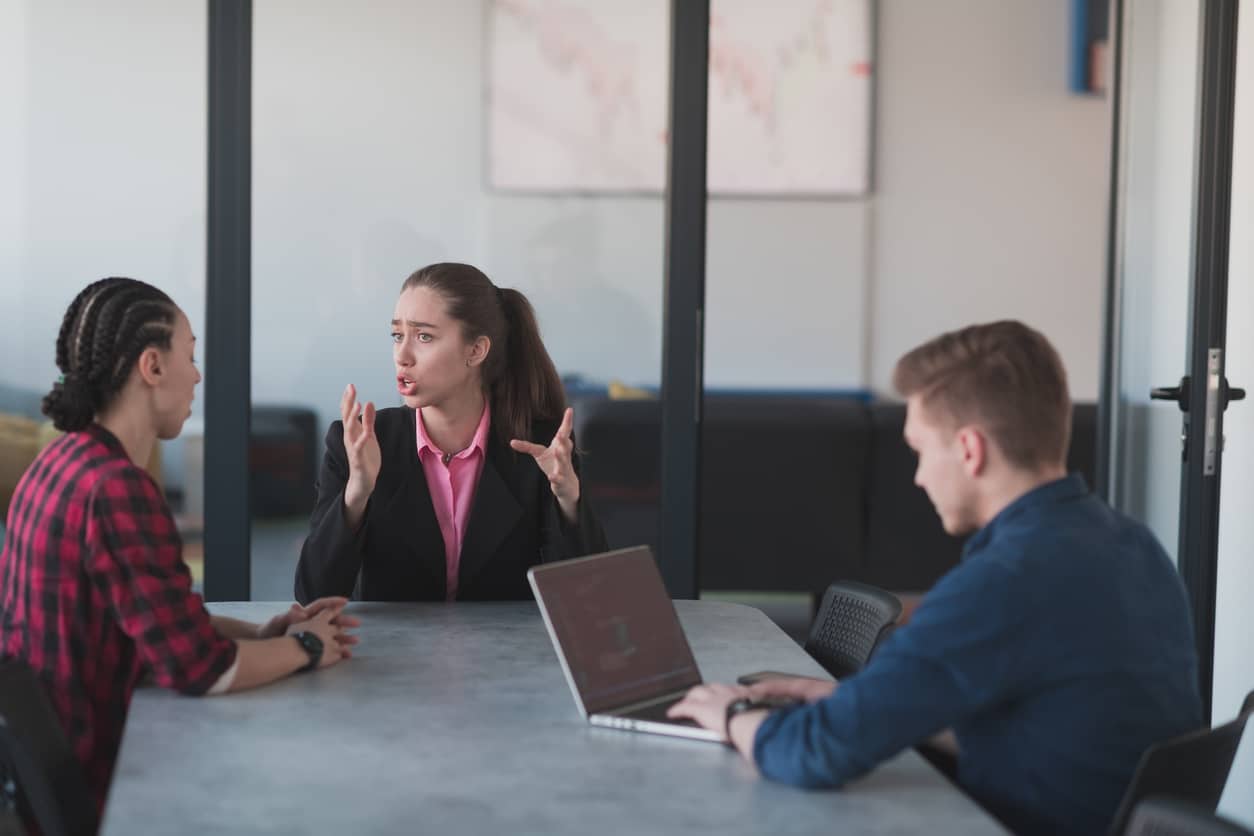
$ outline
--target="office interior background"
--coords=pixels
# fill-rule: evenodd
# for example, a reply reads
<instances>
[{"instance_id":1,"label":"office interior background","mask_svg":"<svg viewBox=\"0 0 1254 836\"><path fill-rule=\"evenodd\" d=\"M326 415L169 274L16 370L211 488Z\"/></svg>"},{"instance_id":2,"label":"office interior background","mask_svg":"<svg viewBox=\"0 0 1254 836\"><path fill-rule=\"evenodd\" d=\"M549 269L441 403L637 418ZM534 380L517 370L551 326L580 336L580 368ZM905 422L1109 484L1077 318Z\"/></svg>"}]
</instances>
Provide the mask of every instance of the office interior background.
<instances>
[{"instance_id":1,"label":"office interior background","mask_svg":"<svg viewBox=\"0 0 1254 836\"><path fill-rule=\"evenodd\" d=\"M1111 325L1120 362L1113 384L1124 418L1111 441L1110 494L1116 504L1151 525L1174 556L1180 498L1179 413L1174 405L1149 402L1149 388L1174 384L1185 371L1194 208L1199 0L1127 0L1123 114L1114 120L1111 95L1078 93L1067 85L1073 6L1060 0L880 0L875 3L868 190L850 195L711 196L708 202L704 374L706 389L890 398L892 365L903 351L944 330L991 319L1019 318L1044 332L1062 352L1076 401L1099 400ZM662 368L665 202L660 193L518 191L495 187L487 169L490 3L459 0L257 0L253 3L251 333L251 396L259 433L283 416L301 415L312 427L315 456L347 382L379 405L395 402L387 324L400 283L416 267L439 260L467 261L532 298L554 360L573 391L656 395ZM40 436L39 400L56 376L52 346L68 301L86 282L105 275L129 275L161 286L184 308L204 343L206 306L207 19L204 0L114 0L106 8L81 0L0 0L0 423L0 496ZM1254 683L1248 637L1254 630L1254 403L1236 404L1227 412L1216 603L1214 717L1228 718ZM1226 367L1234 386L1254 381L1254 108L1254 15L1239 19ZM205 501L202 398L181 438L165 444L154 467L176 508L196 573L216 558L199 548ZM277 479L272 506L255 513L251 542L252 599L287 600L305 523ZM1254 744L1248 734L1220 810L1254 825ZM253 451L255 464L272 455L289 478L310 450L308 436L283 425ZM662 14L646 55L667 56L668 34ZM1112 178L1112 125L1121 133L1120 176ZM762 438L755 454L769 456L789 438ZM1112 262L1121 273L1120 292L1108 301ZM642 68L665 83L665 65ZM253 481L255 504L268 487Z\"/></svg>"}]
</instances>

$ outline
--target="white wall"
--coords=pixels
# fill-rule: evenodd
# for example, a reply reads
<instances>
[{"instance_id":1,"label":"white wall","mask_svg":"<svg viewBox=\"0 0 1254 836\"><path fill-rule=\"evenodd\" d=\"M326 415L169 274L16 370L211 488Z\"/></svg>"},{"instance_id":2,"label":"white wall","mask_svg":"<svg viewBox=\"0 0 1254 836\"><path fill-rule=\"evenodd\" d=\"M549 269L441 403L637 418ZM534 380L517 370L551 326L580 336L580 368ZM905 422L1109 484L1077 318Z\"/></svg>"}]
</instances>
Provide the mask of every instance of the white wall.
<instances>
[{"instance_id":1,"label":"white wall","mask_svg":"<svg viewBox=\"0 0 1254 836\"><path fill-rule=\"evenodd\" d=\"M22 264L25 227L26 176L25 172L26 138L21 126L27 109L26 7L19 3L1 3L0 8L0 101L6 104L0 108L0 242L0 311L20 311L24 285L19 279ZM5 316L0 331L0 382L10 374L8 369L17 365L24 336L19 317Z\"/></svg>"},{"instance_id":2,"label":"white wall","mask_svg":"<svg viewBox=\"0 0 1254 836\"><path fill-rule=\"evenodd\" d=\"M1254 634L1254 513L1254 486L1249 475L1254 472L1254 400L1234 404L1225 414L1226 443L1223 463L1218 560L1214 697L1214 716L1219 719L1232 717L1245 694L1254 689L1254 654L1250 639ZM1248 231L1254 228L1254 16L1239 16L1234 146L1227 340L1227 377L1254 394L1254 244ZM1254 721L1248 725L1219 810L1254 830Z\"/></svg>"},{"instance_id":3,"label":"white wall","mask_svg":"<svg viewBox=\"0 0 1254 836\"><path fill-rule=\"evenodd\" d=\"M56 374L53 349L63 314L74 295L92 280L109 275L135 276L163 287L186 309L195 329L203 334L205 206L206 23L203 0L117 0L106 14L84 14L81 0L30 0L0 4L0 191L0 383L46 392Z\"/></svg>"},{"instance_id":4,"label":"white wall","mask_svg":"<svg viewBox=\"0 0 1254 836\"><path fill-rule=\"evenodd\" d=\"M480 265L499 283L520 288L532 298L558 368L597 379L656 384L660 377L664 204L656 197L535 196L490 192L484 185L483 5L442 0L345 4L328 0L271 0L254 7L254 399L313 402L328 418L346 381L356 382L366 398L394 402L386 324L399 284L410 271L432 260L466 260ZM866 209L862 202L715 200L709 211L707 381L718 386L855 387L864 381ZM290 321L298 307L300 327L278 324Z\"/></svg>"},{"instance_id":5,"label":"white wall","mask_svg":"<svg viewBox=\"0 0 1254 836\"><path fill-rule=\"evenodd\" d=\"M1104 262L1108 112L1106 101L1066 92L1067 8L1062 4L984 0L931 4L886 0L880 10L878 192L872 199L850 201L712 200L709 211L706 378L710 386L887 387L891 367L900 352L944 329L983 319L1018 316L1040 327L1060 345L1078 398L1096 397ZM389 354L383 327L399 283L412 268L436 259L466 259L533 297L558 368L600 379L656 384L660 370L663 239L661 199L642 197L524 196L489 192L483 184L483 4L427 0L414 4L271 1L256 6L254 129L254 398L314 402L328 415L346 381L355 380L366 396L391 403ZM303 327L275 327L289 317L298 300Z\"/></svg>"},{"instance_id":6,"label":"white wall","mask_svg":"<svg viewBox=\"0 0 1254 836\"><path fill-rule=\"evenodd\" d=\"M1067 93L1066 62L1069 3L1026 0L952 0L922 3L915 0L884 0L879 5L877 192L872 208L874 233L869 314L871 385L887 391L896 359L924 337L977 321L1015 317L1039 328L1060 348L1076 398L1094 399L1098 388L1108 196L1109 100Z\"/></svg>"},{"instance_id":7,"label":"white wall","mask_svg":"<svg viewBox=\"0 0 1254 836\"><path fill-rule=\"evenodd\" d=\"M558 368L596 378L656 384L660 371L664 208L659 198L505 195L485 189L483 168L483 3L448 1L336 3L330 0L267 0L254 6L254 399L313 404L328 418L346 381L355 380L369 398L391 402L390 361L385 325L399 282L415 267L436 259L467 259L533 297ZM706 379L711 386L886 387L899 353L943 329L994 317L1019 316L1045 330L1063 350L1078 398L1095 398L1105 224L1107 103L1066 92L1067 4L996 0L881 0L879 22L877 192L868 200L713 200L709 212ZM202 3L128 0L127 14L82 14L81 0L0 3L13 49L0 50L2 83L16 90L18 129L0 138L20 150L0 157L8 189L0 189L6 240L25 244L24 255L3 254L4 292L25 294L4 310L5 358L32 348L3 375L42 389L52 377L51 339L72 290L99 274L127 272L169 288L203 332L204 17Z\"/></svg>"}]
</instances>

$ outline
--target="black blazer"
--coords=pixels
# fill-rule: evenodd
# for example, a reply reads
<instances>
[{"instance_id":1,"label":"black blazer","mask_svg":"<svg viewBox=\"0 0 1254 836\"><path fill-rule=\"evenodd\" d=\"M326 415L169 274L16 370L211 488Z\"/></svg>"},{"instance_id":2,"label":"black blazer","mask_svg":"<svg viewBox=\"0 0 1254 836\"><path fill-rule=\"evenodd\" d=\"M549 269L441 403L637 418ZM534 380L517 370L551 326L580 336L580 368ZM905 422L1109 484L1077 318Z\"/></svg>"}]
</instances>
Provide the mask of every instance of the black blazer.
<instances>
[{"instance_id":1,"label":"black blazer","mask_svg":"<svg viewBox=\"0 0 1254 836\"><path fill-rule=\"evenodd\" d=\"M302 603L333 594L364 600L409 601L446 599L446 562L444 544L416 448L415 410L399 406L378 411L375 427L382 454L382 467L359 529L351 532L343 517L343 494L349 473L341 420L333 423L326 436L326 449L317 484L317 496L309 533L302 548L295 579L295 598ZM530 456L514 452L490 432L485 461L469 518L459 565L458 600L524 600L532 597L525 571L534 565L608 550L605 536L584 494L579 501L578 522L571 525L564 520L546 477ZM531 438L547 445L557 430L556 424L536 423Z\"/></svg>"}]
</instances>

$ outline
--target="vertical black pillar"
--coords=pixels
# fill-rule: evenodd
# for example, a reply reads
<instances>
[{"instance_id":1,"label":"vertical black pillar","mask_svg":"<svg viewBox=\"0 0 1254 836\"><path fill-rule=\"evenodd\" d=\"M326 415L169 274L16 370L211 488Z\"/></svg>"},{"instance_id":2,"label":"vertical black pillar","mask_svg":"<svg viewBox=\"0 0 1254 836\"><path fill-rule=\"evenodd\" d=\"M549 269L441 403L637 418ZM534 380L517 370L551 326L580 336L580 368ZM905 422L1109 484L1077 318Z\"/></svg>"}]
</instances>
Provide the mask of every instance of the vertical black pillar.
<instances>
[{"instance_id":1,"label":"vertical black pillar","mask_svg":"<svg viewBox=\"0 0 1254 836\"><path fill-rule=\"evenodd\" d=\"M696 598L698 593L698 524L700 488L700 451L703 385L707 172L706 150L709 49L709 0L671 0L669 136L662 361L662 475L660 545L660 568L671 596L678 598Z\"/></svg>"},{"instance_id":2,"label":"vertical black pillar","mask_svg":"<svg viewBox=\"0 0 1254 836\"><path fill-rule=\"evenodd\" d=\"M204 525L205 571L204 590L207 601L250 599L250 537L248 451L250 403L251 127L251 0L208 0L208 187L205 368L205 516Z\"/></svg>"},{"instance_id":3,"label":"vertical black pillar","mask_svg":"<svg viewBox=\"0 0 1254 836\"><path fill-rule=\"evenodd\" d=\"M1206 721L1210 720L1212 704L1220 487L1225 389L1226 316L1228 287L1238 0L1207 0L1202 4L1201 79L1198 124L1194 248L1189 374L1191 382L1185 429L1187 456L1184 463L1178 563L1192 604L1199 661L1200 686Z\"/></svg>"}]
</instances>

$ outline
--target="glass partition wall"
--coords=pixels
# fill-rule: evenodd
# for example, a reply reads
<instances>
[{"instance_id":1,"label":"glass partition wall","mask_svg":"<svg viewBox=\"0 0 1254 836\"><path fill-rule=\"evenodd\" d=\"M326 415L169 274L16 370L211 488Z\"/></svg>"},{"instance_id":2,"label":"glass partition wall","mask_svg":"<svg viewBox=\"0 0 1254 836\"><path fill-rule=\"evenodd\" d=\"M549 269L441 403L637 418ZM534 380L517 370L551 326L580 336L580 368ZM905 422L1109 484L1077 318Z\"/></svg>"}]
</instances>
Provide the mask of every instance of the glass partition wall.
<instances>
[{"instance_id":1,"label":"glass partition wall","mask_svg":"<svg viewBox=\"0 0 1254 836\"><path fill-rule=\"evenodd\" d=\"M40 402L56 378L55 344L63 315L75 295L93 280L108 276L131 276L162 288L185 310L204 350L205 285L206 23L203 0L119 0L105 15L89 0L14 0L0 4L0 152L0 422L0 527L18 477L55 431L40 412ZM202 477L203 399L199 393L181 438L161 444L148 468L160 483L176 515L185 543L185 556L198 583L202 576L203 481Z\"/></svg>"}]
</instances>

